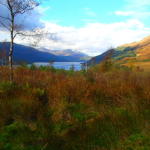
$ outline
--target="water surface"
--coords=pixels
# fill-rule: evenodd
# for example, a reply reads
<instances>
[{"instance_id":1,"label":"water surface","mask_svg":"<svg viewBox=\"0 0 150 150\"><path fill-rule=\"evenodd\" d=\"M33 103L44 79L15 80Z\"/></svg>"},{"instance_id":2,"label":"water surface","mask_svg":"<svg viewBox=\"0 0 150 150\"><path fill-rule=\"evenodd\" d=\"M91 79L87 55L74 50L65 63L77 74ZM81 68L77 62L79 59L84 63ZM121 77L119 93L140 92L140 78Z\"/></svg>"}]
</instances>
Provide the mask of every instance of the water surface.
<instances>
[{"instance_id":1,"label":"water surface","mask_svg":"<svg viewBox=\"0 0 150 150\"><path fill-rule=\"evenodd\" d=\"M55 62L51 64L49 63L36 62L38 63L33 63L37 66L52 66L57 69L61 69L70 70L73 66L74 70L79 71L77 70L81 70L82 66L81 63L83 62Z\"/></svg>"}]
</instances>

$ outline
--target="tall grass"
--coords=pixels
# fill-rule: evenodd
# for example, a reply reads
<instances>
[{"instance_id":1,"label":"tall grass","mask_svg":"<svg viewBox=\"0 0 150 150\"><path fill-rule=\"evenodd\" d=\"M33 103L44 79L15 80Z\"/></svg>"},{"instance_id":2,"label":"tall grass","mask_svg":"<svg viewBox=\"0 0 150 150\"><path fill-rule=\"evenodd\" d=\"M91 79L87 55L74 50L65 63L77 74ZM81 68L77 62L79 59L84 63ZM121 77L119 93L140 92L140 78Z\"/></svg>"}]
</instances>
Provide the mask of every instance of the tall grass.
<instances>
[{"instance_id":1,"label":"tall grass","mask_svg":"<svg viewBox=\"0 0 150 150\"><path fill-rule=\"evenodd\" d=\"M0 150L149 150L150 148L150 89L150 74L137 70L133 70L126 68L122 68L115 66L109 62L107 62L90 69L87 72L81 71L76 72L71 70L72 71L57 70L53 68L17 67L14 71L14 83L9 83L9 73L7 67L1 67L0 70L0 132Z\"/></svg>"}]
</instances>

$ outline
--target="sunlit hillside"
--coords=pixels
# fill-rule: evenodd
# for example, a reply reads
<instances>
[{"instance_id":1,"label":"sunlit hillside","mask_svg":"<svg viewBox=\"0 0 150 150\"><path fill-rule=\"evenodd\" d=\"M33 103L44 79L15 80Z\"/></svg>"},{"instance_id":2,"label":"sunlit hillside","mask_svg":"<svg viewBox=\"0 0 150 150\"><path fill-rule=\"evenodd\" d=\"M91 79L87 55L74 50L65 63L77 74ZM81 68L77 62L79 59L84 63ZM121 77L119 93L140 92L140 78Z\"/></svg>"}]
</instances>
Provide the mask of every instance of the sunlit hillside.
<instances>
[{"instance_id":1,"label":"sunlit hillside","mask_svg":"<svg viewBox=\"0 0 150 150\"><path fill-rule=\"evenodd\" d=\"M102 54L92 58L89 62L89 64L96 64L100 63L106 59L111 58L114 63L120 64L124 66L127 66L131 68L135 68L137 67L144 70L149 71L150 67L150 35L142 40L141 41L127 44L125 44L114 49L111 49Z\"/></svg>"},{"instance_id":2,"label":"sunlit hillside","mask_svg":"<svg viewBox=\"0 0 150 150\"><path fill-rule=\"evenodd\" d=\"M117 48L117 50L119 50L120 52L120 50L124 52L124 54L131 54L129 55L128 55L119 59L119 62L124 63L122 64L130 67L141 67L139 68L147 70L150 69L150 36L147 37L142 40L138 42L136 42L129 44L122 45L122 46Z\"/></svg>"}]
</instances>

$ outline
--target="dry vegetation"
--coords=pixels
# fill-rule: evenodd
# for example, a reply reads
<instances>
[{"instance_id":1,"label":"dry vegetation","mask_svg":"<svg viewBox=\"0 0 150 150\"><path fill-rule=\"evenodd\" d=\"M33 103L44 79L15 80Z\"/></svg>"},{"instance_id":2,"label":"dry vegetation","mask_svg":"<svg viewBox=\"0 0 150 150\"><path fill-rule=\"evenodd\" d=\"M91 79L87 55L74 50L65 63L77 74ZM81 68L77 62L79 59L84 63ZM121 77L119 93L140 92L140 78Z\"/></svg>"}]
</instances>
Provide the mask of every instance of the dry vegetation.
<instances>
[{"instance_id":1,"label":"dry vegetation","mask_svg":"<svg viewBox=\"0 0 150 150\"><path fill-rule=\"evenodd\" d=\"M149 36L147 37L142 40L141 41L128 44L122 45L121 47L132 49L133 49L133 51L135 54L135 56L129 57L124 57L123 59L119 60L119 63L121 63L125 65L125 66L132 67L136 67L141 66L139 67L145 70L148 70L149 72L150 68L150 42L149 43L150 39L150 36Z\"/></svg>"},{"instance_id":2,"label":"dry vegetation","mask_svg":"<svg viewBox=\"0 0 150 150\"><path fill-rule=\"evenodd\" d=\"M0 70L0 123L0 150L149 150L150 148L150 74L137 70L132 71L131 69L117 67L111 64L112 63L108 61L88 70L88 72L82 71L78 72L70 71L57 70L45 67L37 68L33 66L29 68L25 67L19 67L14 70L14 83L9 83L8 78L9 73L7 67L1 67Z\"/></svg>"}]
</instances>

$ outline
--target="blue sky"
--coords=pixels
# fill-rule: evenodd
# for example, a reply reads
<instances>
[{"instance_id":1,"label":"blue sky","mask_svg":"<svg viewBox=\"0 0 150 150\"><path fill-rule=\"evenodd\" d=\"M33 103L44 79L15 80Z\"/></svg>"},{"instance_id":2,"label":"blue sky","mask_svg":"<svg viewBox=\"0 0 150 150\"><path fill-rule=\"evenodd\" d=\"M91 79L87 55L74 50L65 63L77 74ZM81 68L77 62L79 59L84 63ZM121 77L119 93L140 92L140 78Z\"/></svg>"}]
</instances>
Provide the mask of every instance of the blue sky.
<instances>
[{"instance_id":1,"label":"blue sky","mask_svg":"<svg viewBox=\"0 0 150 150\"><path fill-rule=\"evenodd\" d=\"M150 18L150 14L147 13L150 9L150 1L148 0L50 0L45 3L43 3L42 7L47 8L42 18L44 20L59 24L65 26L70 26L81 27L88 23L93 23L97 22L106 23L110 23L122 21L132 18L141 20L146 26L150 25L148 17ZM122 13L128 13L130 14L126 15ZM142 13L145 13L145 16L142 15Z\"/></svg>"},{"instance_id":2,"label":"blue sky","mask_svg":"<svg viewBox=\"0 0 150 150\"><path fill-rule=\"evenodd\" d=\"M91 56L98 55L106 51L110 48L114 48L119 46L123 44L129 43L141 40L145 37L150 35L150 0L42 0L44 1L41 5L26 16L18 16L15 21L19 23L22 21L28 32L32 32L32 29L35 28L34 30L40 31L48 33L55 33L57 40L53 40L50 36L44 37L38 42L38 46L40 50L44 50L49 52L51 49L55 50L70 49L78 51L83 52ZM15 43L30 45L35 42L36 39L22 39L19 37L15 39ZM10 39L5 35L10 35L5 31L0 31L1 36L0 40ZM7 11L3 11L3 15L7 15Z\"/></svg>"}]
</instances>

